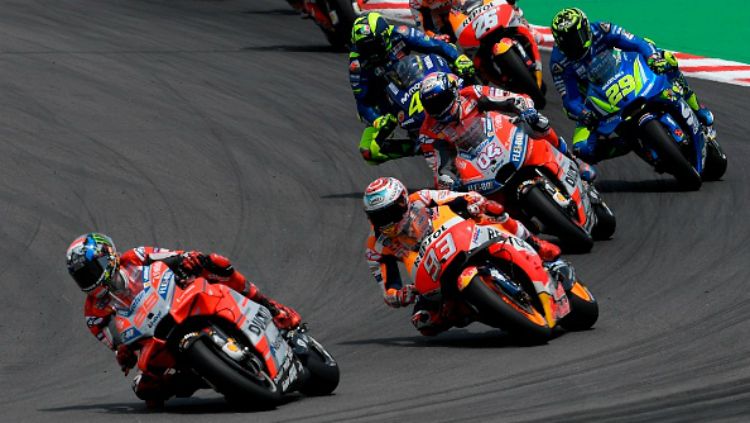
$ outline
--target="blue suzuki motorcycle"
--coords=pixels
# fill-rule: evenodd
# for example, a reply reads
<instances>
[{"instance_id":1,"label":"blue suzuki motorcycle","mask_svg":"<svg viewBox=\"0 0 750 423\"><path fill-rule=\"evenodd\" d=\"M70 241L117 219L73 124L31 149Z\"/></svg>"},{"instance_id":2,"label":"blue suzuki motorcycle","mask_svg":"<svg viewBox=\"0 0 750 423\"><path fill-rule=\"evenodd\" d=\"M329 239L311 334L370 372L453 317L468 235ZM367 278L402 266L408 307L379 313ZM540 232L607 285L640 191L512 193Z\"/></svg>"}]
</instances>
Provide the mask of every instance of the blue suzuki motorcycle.
<instances>
[{"instance_id":1,"label":"blue suzuki motorcycle","mask_svg":"<svg viewBox=\"0 0 750 423\"><path fill-rule=\"evenodd\" d=\"M713 128L703 126L683 98L681 86L672 83L666 75L654 73L640 54L631 52L604 51L594 58L588 71L589 86L587 92L586 107L595 112L600 118L598 126L592 130L601 138L622 138L630 148L659 172L666 172L674 175L684 188L695 190L699 189L703 180L719 180L727 168L727 159L715 137Z\"/></svg>"}]
</instances>

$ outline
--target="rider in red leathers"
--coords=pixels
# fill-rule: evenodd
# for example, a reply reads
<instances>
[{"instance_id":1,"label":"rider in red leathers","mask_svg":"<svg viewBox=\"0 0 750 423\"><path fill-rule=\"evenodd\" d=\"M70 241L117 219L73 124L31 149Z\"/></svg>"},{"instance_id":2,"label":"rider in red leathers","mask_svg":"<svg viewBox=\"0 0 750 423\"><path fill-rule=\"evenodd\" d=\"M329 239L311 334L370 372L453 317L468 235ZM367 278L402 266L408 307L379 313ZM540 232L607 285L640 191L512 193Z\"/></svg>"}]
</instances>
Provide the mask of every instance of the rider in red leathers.
<instances>
[{"instance_id":1,"label":"rider in red leathers","mask_svg":"<svg viewBox=\"0 0 750 423\"><path fill-rule=\"evenodd\" d=\"M457 76L450 74L438 72L426 76L420 89L420 98L425 109L425 118L420 131L421 148L433 172L436 186L445 189L456 189L460 182L453 169L456 146L468 148L479 144L486 138L484 117L487 110L493 110L516 116L519 122L527 128L533 137L546 140L561 152L566 153L568 148L565 143L550 126L547 118L533 108L534 103L528 96L492 87L476 85L466 87L459 90ZM585 175L583 167L581 173Z\"/></svg>"},{"instance_id":2,"label":"rider in red leathers","mask_svg":"<svg viewBox=\"0 0 750 423\"><path fill-rule=\"evenodd\" d=\"M165 262L173 271L176 279L183 287L190 284L197 277L202 277L211 283L221 283L270 309L276 324L282 328L292 328L300 325L301 319L296 311L261 294L258 288L235 269L227 258L217 254L206 254L196 251L169 250L153 247L140 247L118 254L112 241L108 236L98 233L90 233L78 237L69 247L66 254L68 271L81 289L88 294L83 309L88 328L95 337L109 348L116 351L116 360L126 375L137 363L138 346L120 344L113 317L117 307L129 306L128 301L132 299L130 284L136 283L129 279L125 269L131 266L144 266L157 261ZM136 395L151 405L158 405L173 395L190 396L199 386L189 377L178 374L165 375L164 369L149 369L136 376L133 382L133 389Z\"/></svg>"},{"instance_id":3,"label":"rider in red leathers","mask_svg":"<svg viewBox=\"0 0 750 423\"><path fill-rule=\"evenodd\" d=\"M390 307L399 308L416 302L411 322L423 335L430 336L435 335L452 327L471 323L460 313L456 313L451 304L443 304L416 296L414 285L403 283L397 263L403 260L410 251L417 251L419 241L431 233L432 227L431 220L436 206L445 205L465 210L479 222L499 224L510 233L524 240L536 249L541 258L546 262L557 260L561 252L558 247L531 234L522 223L510 217L501 204L487 199L476 192L460 193L444 190L421 190L409 195L404 185L397 179L390 177L382 177L369 184L363 198L365 210L371 223L371 231L367 241L366 257L371 273L382 289L385 303Z\"/></svg>"}]
</instances>

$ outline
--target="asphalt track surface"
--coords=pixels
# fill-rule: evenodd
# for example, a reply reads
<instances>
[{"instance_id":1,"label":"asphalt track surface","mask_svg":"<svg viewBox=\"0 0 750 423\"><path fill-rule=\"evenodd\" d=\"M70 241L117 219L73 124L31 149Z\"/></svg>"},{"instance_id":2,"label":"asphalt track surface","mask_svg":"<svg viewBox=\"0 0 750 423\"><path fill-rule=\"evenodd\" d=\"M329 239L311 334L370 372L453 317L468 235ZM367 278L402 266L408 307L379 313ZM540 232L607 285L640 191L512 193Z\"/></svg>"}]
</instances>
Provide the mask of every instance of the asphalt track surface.
<instances>
[{"instance_id":1,"label":"asphalt track surface","mask_svg":"<svg viewBox=\"0 0 750 423\"><path fill-rule=\"evenodd\" d=\"M477 324L433 338L421 338L409 324L409 311L386 308L361 256L367 228L359 197L369 180L381 175L396 175L414 189L429 184L427 166L418 158L372 167L364 166L355 147L361 130L347 82L347 56L329 51L319 29L291 13L283 1L118 1L4 1L0 17L0 257L3 293L0 297L0 421L147 421L151 422L316 421L747 421L750 411L750 304L747 291L750 251L748 169L750 114L746 109L749 89L698 81L692 84L716 113L718 132L731 161L724 181L705 184L699 193L676 192L675 185L631 156L602 166L599 186L619 218L615 239L597 244L592 254L570 257L600 302L601 318L593 331L566 334L540 347L518 347L498 331ZM163 412L149 415L115 365L114 357L87 333L81 314L83 297L66 274L63 255L69 241L90 229L112 234L121 249L144 244L222 252L269 293L298 308L340 363L343 379L334 396L295 399L271 412L249 413L228 408L220 397L207 390L194 399L171 401ZM553 94L547 113L564 134L572 130Z\"/></svg>"}]
</instances>

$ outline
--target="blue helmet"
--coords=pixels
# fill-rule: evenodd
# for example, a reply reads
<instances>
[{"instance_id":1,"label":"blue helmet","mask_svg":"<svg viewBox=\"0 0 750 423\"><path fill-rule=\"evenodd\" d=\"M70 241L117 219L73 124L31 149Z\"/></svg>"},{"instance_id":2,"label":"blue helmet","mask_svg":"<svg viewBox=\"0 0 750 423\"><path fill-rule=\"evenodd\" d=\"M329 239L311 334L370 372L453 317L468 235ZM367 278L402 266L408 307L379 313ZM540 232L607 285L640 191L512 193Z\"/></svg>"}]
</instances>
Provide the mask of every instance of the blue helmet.
<instances>
[{"instance_id":1,"label":"blue helmet","mask_svg":"<svg viewBox=\"0 0 750 423\"><path fill-rule=\"evenodd\" d=\"M460 117L460 106L458 89L459 81L458 77L452 74L441 72L436 72L427 75L423 80L420 89L420 99L426 113L436 120L442 123L448 123L452 121L457 121Z\"/></svg>"}]
</instances>

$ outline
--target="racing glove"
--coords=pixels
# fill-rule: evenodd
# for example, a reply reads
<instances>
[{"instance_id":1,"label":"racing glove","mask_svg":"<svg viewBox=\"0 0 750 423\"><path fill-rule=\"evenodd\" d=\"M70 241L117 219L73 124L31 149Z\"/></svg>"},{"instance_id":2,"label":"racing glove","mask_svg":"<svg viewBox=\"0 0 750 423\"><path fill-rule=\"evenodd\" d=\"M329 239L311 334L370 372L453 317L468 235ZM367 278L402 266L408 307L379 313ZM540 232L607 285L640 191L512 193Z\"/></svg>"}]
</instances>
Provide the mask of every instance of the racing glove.
<instances>
[{"instance_id":1,"label":"racing glove","mask_svg":"<svg viewBox=\"0 0 750 423\"><path fill-rule=\"evenodd\" d=\"M647 62L648 66L657 74L661 74L670 70L678 66L677 60L671 52L660 50L648 57Z\"/></svg>"},{"instance_id":2,"label":"racing glove","mask_svg":"<svg viewBox=\"0 0 750 423\"><path fill-rule=\"evenodd\" d=\"M127 375L130 369L131 369L137 364L138 358L134 351L130 349L127 345L122 344L117 347L116 352L116 360L122 371Z\"/></svg>"},{"instance_id":3,"label":"racing glove","mask_svg":"<svg viewBox=\"0 0 750 423\"><path fill-rule=\"evenodd\" d=\"M387 305L396 308L411 305L416 299L417 293L414 285L406 285L400 289L392 288L387 289L384 299Z\"/></svg>"},{"instance_id":4,"label":"racing glove","mask_svg":"<svg viewBox=\"0 0 750 423\"><path fill-rule=\"evenodd\" d=\"M486 205L488 201L485 197L478 193L474 191L470 191L465 197L467 204L466 209L469 214L473 216L477 216L484 213Z\"/></svg>"},{"instance_id":5,"label":"racing glove","mask_svg":"<svg viewBox=\"0 0 750 423\"><path fill-rule=\"evenodd\" d=\"M388 136L394 130L396 126L397 120L395 116L391 114L386 114L376 118L373 122L373 127L378 130L378 139L382 139Z\"/></svg>"},{"instance_id":6,"label":"racing glove","mask_svg":"<svg viewBox=\"0 0 750 423\"><path fill-rule=\"evenodd\" d=\"M262 297L255 300L268 308L272 315L275 325L279 328L289 330L299 326L301 322L301 315L292 308L284 305L272 299L266 297Z\"/></svg>"},{"instance_id":7,"label":"racing glove","mask_svg":"<svg viewBox=\"0 0 750 423\"><path fill-rule=\"evenodd\" d=\"M540 114L535 108L531 107L520 111L519 116L520 119L526 122L533 127L540 121Z\"/></svg>"},{"instance_id":8,"label":"racing glove","mask_svg":"<svg viewBox=\"0 0 750 423\"><path fill-rule=\"evenodd\" d=\"M183 285L202 273L205 262L209 259L206 255L198 251L189 251L191 252L186 252L179 256L176 266L171 266L175 275L176 281Z\"/></svg>"},{"instance_id":9,"label":"racing glove","mask_svg":"<svg viewBox=\"0 0 750 423\"><path fill-rule=\"evenodd\" d=\"M469 57L464 54L460 54L454 62L453 67L459 77L465 78L469 78L474 76L475 72L474 66L472 61Z\"/></svg>"},{"instance_id":10,"label":"racing glove","mask_svg":"<svg viewBox=\"0 0 750 423\"><path fill-rule=\"evenodd\" d=\"M595 127L598 121L598 118L594 112L585 108L580 114L577 119L579 123L587 128L591 128Z\"/></svg>"}]
</instances>

